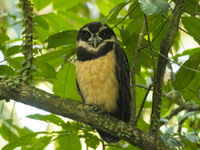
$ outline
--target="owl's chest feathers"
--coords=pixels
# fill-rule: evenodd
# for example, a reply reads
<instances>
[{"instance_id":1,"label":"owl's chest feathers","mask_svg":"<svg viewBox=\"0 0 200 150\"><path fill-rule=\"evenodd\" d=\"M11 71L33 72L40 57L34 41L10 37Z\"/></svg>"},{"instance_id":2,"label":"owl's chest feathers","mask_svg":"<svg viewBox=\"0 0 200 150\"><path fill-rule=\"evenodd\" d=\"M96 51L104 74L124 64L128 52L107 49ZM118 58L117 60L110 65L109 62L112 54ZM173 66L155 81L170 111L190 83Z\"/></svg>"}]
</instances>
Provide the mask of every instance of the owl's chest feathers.
<instances>
[{"instance_id":1,"label":"owl's chest feathers","mask_svg":"<svg viewBox=\"0 0 200 150\"><path fill-rule=\"evenodd\" d=\"M105 112L115 112L117 108L118 89L118 82L116 76L116 62L114 49L105 55L95 59L86 61L81 61L77 62L76 66L76 70L77 80L82 94L86 102L86 104L97 105L101 107Z\"/></svg>"}]
</instances>

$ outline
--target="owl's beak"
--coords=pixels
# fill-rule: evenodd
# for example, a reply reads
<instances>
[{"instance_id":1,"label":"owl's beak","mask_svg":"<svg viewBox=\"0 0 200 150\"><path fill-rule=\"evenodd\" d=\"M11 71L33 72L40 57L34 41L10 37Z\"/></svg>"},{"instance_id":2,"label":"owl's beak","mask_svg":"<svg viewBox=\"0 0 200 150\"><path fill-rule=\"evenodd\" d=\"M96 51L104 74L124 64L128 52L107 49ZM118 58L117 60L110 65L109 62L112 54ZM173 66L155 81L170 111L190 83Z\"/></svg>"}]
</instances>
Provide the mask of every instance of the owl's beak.
<instances>
[{"instance_id":1,"label":"owl's beak","mask_svg":"<svg viewBox=\"0 0 200 150\"><path fill-rule=\"evenodd\" d=\"M97 48L100 43L101 45L102 41L102 40L95 36L96 37L91 38L91 41L90 39L89 44L93 46L95 48Z\"/></svg>"},{"instance_id":2,"label":"owl's beak","mask_svg":"<svg viewBox=\"0 0 200 150\"><path fill-rule=\"evenodd\" d=\"M94 37L92 41L93 44L95 48L98 46L98 41L96 37Z\"/></svg>"}]
</instances>

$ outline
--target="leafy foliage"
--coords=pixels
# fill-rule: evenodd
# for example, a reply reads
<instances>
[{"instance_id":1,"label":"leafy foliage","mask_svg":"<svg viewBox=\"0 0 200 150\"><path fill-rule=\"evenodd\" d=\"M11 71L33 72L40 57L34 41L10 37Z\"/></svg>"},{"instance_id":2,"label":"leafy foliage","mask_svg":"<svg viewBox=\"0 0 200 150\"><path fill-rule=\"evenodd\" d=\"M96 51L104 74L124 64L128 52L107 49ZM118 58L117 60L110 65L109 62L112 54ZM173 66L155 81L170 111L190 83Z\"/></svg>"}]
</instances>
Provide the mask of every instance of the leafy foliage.
<instances>
[{"instance_id":1,"label":"leafy foliage","mask_svg":"<svg viewBox=\"0 0 200 150\"><path fill-rule=\"evenodd\" d=\"M137 110L138 113L146 92L147 87L153 83L152 79L154 75L153 62L157 63L159 55L161 41L165 35L174 5L177 0L170 1L164 0L136 0L132 1L120 0L107 0L87 1L75 0L71 1L67 0L32 0L33 8L34 12L33 19L34 28L33 33L34 39L33 43L34 51L34 63L35 70L33 73L32 86L47 83L52 86L52 92L56 95L65 98L69 98L80 101L81 99L77 92L75 75L76 49L75 43L79 28L89 22L96 21L100 21L107 24L112 27L117 36L119 43L126 53L130 67L133 65L135 52L138 47L138 39L145 24L144 14L147 15L147 23L149 31L144 30L144 37L141 43L138 61L136 65L136 80L137 86L136 90ZM200 105L200 29L200 8L198 0L187 0L184 5L184 14L181 19L181 23L172 49L169 53L168 64L167 70L164 78L161 115L165 123L161 128L161 137L171 148L184 149L198 149L200 141L200 125L199 111L187 109L175 114L173 118L166 119L173 109L186 104L191 104ZM97 149L101 142L99 138L90 127L76 122L63 120L62 118L53 114L48 115L36 114L28 115L27 118L42 121L51 124L59 128L59 130L49 131L34 132L26 127L21 127L12 116L9 121L4 114L5 108L0 111L0 136L9 143L2 146L4 150L12 149L21 147L22 150L31 149L45 149L50 143L54 143L54 149L58 149L82 150L81 138L89 148ZM22 12L14 11L21 9L13 3L12 7L16 9L8 10L4 7L12 4L6 2L0 2L0 9L6 12L0 15L0 58L4 57L0 62L0 77L7 77L9 78L19 76L25 59L22 55L24 51L22 35L23 25ZM139 129L143 131L148 131L149 127L149 122L152 100L151 91L145 103L142 114L139 119L137 124ZM108 144L107 147L109 150L136 149L140 149L122 141L116 145ZM190 37L194 38L189 43L196 42L197 47L190 45L192 48L185 49L183 40ZM148 41L148 34L149 34L153 55L153 61ZM186 56L188 57L183 61L180 59ZM1 101L0 106L7 105Z\"/></svg>"}]
</instances>

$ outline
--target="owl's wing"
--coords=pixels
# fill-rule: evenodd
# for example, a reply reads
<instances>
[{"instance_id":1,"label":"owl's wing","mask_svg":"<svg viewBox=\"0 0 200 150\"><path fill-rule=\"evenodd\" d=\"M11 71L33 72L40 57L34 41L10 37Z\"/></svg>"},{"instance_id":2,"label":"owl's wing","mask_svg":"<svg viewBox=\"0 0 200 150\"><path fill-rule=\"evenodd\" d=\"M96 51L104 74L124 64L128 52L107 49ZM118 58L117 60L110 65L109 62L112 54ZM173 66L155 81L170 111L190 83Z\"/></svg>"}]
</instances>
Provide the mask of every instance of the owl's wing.
<instances>
[{"instance_id":1,"label":"owl's wing","mask_svg":"<svg viewBox=\"0 0 200 150\"><path fill-rule=\"evenodd\" d=\"M78 83L76 79L76 83L78 92L82 99L83 103L85 103L85 100L82 94Z\"/></svg>"},{"instance_id":2,"label":"owl's wing","mask_svg":"<svg viewBox=\"0 0 200 150\"><path fill-rule=\"evenodd\" d=\"M124 52L120 46L120 45L116 43L115 46L116 62L117 60L116 70L116 74L119 85L119 93L117 103L119 111L120 119L127 122L130 121L130 104L131 100L130 83L130 74L129 67L128 63L127 58ZM119 117L118 115L117 117Z\"/></svg>"}]
</instances>

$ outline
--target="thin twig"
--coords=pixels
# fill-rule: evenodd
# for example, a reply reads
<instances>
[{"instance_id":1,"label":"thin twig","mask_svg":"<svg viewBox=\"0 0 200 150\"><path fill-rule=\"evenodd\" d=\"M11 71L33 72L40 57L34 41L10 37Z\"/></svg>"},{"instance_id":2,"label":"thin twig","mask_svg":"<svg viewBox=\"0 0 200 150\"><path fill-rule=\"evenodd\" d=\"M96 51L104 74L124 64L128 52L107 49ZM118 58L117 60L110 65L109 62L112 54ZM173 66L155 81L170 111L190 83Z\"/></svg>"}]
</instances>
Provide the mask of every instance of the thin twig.
<instances>
[{"instance_id":1,"label":"thin twig","mask_svg":"<svg viewBox=\"0 0 200 150\"><path fill-rule=\"evenodd\" d=\"M134 59L131 69L131 88L132 86L131 91L131 121L130 119L131 124L136 125L136 86L135 75L136 67L138 60L140 49L140 47L142 43L143 37L144 39L145 26L145 22L143 22L143 23L140 34L138 40L136 49L134 57Z\"/></svg>"},{"instance_id":2,"label":"thin twig","mask_svg":"<svg viewBox=\"0 0 200 150\"><path fill-rule=\"evenodd\" d=\"M172 62L172 63L176 64L181 67L188 70L195 72L200 73L200 71L186 66L184 66L180 63L176 62L164 55L160 53L153 49L153 52L159 55L160 56L161 56L168 61Z\"/></svg>"},{"instance_id":3,"label":"thin twig","mask_svg":"<svg viewBox=\"0 0 200 150\"><path fill-rule=\"evenodd\" d=\"M9 125L8 124L9 131L8 136L10 141L11 135L11 128L14 114L14 110L15 108L16 102L14 102L10 116L10 121L11 121Z\"/></svg>"},{"instance_id":4,"label":"thin twig","mask_svg":"<svg viewBox=\"0 0 200 150\"><path fill-rule=\"evenodd\" d=\"M171 96L171 93L170 95L171 92L168 92L168 93L164 91L162 91L163 96L170 100L174 100L178 97L180 97L179 91L173 91L174 95L175 96ZM147 85L140 84L136 84L136 87L142 88L146 90L148 90L149 87L145 86ZM152 89L151 88L151 90L152 90Z\"/></svg>"},{"instance_id":5,"label":"thin twig","mask_svg":"<svg viewBox=\"0 0 200 150\"><path fill-rule=\"evenodd\" d=\"M149 32L148 28L148 24L147 17L144 13L145 24L148 37L149 49L150 47L150 53L152 61L153 66L154 76L155 76L156 69L155 64L154 58L153 49L151 44Z\"/></svg>"},{"instance_id":6,"label":"thin twig","mask_svg":"<svg viewBox=\"0 0 200 150\"><path fill-rule=\"evenodd\" d=\"M151 42L152 43L156 40L165 26L167 22L166 20L162 25L159 31L153 38ZM141 50L149 46L149 43L145 45L140 48L140 50Z\"/></svg>"},{"instance_id":7,"label":"thin twig","mask_svg":"<svg viewBox=\"0 0 200 150\"><path fill-rule=\"evenodd\" d=\"M103 140L101 141L102 143L102 150L105 150L106 145L105 144Z\"/></svg>"},{"instance_id":8,"label":"thin twig","mask_svg":"<svg viewBox=\"0 0 200 150\"><path fill-rule=\"evenodd\" d=\"M144 98L142 102L142 106L141 104L140 109L137 116L136 121L136 125L137 123L139 118L142 112L146 99L152 87L152 86L151 84L148 88Z\"/></svg>"},{"instance_id":9,"label":"thin twig","mask_svg":"<svg viewBox=\"0 0 200 150\"><path fill-rule=\"evenodd\" d=\"M169 120L175 116L180 112L184 110L189 111L187 112L196 111L200 111L200 106L195 104L185 104L171 111L169 115L162 119L165 120ZM162 120L161 125L165 124L165 121L163 121Z\"/></svg>"},{"instance_id":10,"label":"thin twig","mask_svg":"<svg viewBox=\"0 0 200 150\"><path fill-rule=\"evenodd\" d=\"M135 7L126 14L119 22L112 27L113 28L117 27L117 26L125 20L138 6L140 4L138 3Z\"/></svg>"}]
</instances>

